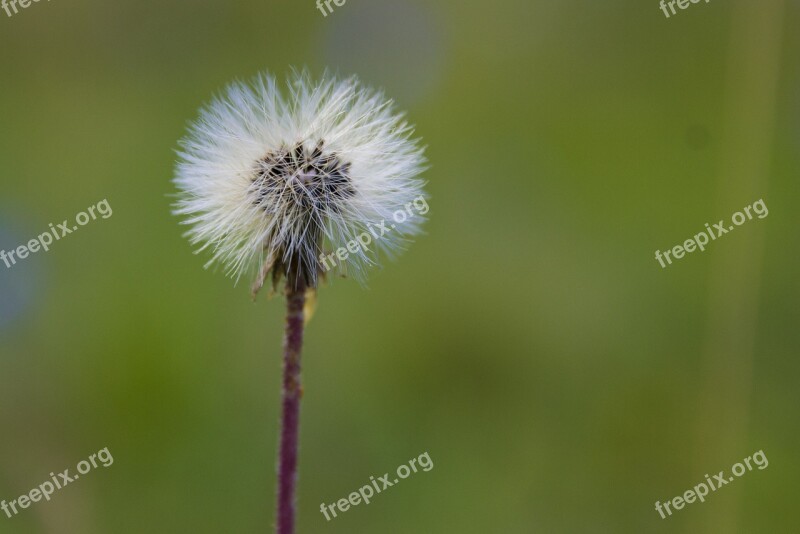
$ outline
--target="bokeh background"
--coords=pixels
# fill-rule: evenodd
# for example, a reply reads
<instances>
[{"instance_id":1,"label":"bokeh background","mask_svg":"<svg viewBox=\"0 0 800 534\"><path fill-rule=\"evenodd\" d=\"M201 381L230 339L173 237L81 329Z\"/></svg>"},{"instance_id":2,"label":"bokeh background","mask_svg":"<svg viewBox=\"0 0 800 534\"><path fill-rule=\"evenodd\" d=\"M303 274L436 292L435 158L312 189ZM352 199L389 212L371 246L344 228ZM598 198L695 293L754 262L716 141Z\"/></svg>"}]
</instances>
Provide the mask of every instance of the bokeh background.
<instances>
[{"instance_id":1,"label":"bokeh background","mask_svg":"<svg viewBox=\"0 0 800 534\"><path fill-rule=\"evenodd\" d=\"M11 519L0 514L1 533L251 533L272 531L283 310L281 299L250 301L248 286L203 269L170 211L174 149L199 107L228 82L266 69L283 76L293 65L355 73L394 96L428 144L430 209L427 231L399 261L372 272L368 289L342 279L322 288L305 346L299 533L439 533L798 532L800 361L798 238L800 110L800 1L704 1L666 19L655 0L349 1L324 18L313 1L193 0L55 0L33 4L10 19L0 10L0 248L13 248L106 198L114 216L96 221L10 269L0 263L0 499L11 500L106 446L115 460ZM436 465L327 523L318 509L427 451ZM654 256L763 197L770 212L662 270ZM770 463L663 520L654 509L655 500L666 501L761 449Z\"/></svg>"}]
</instances>

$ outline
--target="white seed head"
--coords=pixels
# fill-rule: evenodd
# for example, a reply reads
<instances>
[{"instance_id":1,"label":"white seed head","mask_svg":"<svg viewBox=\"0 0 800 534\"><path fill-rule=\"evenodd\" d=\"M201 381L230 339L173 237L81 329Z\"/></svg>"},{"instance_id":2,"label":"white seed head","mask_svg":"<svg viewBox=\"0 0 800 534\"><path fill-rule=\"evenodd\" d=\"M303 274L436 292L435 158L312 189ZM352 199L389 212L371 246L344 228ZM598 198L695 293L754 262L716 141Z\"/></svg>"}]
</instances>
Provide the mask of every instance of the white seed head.
<instances>
[{"instance_id":1,"label":"white seed head","mask_svg":"<svg viewBox=\"0 0 800 534\"><path fill-rule=\"evenodd\" d=\"M329 269L363 280L366 267L377 262L377 252L394 252L419 230L425 214L408 208L424 197L419 177L425 166L424 150L413 137L413 129L382 93L363 86L355 77L340 79L327 74L316 84L306 72L293 72L287 82L287 94L283 95L272 75L260 74L250 83L235 82L204 108L181 143L175 181L180 193L175 211L191 227L187 234L193 244L212 253L207 266L220 265L237 280L243 273L261 270L260 283L270 271L275 282L284 274L315 288L319 274ZM327 255L351 244L345 258ZM393 217L399 209L407 212L404 223ZM381 237L375 229L384 221L387 230ZM355 247L352 243L366 242L365 233L371 236L369 245Z\"/></svg>"}]
</instances>

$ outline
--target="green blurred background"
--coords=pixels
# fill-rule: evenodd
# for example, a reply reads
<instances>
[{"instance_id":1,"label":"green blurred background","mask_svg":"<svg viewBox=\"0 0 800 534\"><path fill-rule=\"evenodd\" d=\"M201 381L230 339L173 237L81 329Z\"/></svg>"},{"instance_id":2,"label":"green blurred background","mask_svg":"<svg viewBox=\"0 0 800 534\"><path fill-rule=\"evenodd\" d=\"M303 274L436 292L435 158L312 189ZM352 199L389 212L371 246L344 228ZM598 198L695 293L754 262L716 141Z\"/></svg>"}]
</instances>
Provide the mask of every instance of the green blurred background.
<instances>
[{"instance_id":1,"label":"green blurred background","mask_svg":"<svg viewBox=\"0 0 800 534\"><path fill-rule=\"evenodd\" d=\"M431 218L424 234L399 261L371 273L368 290L342 279L323 287L305 340L298 532L304 533L798 532L800 361L798 238L800 110L800 1L704 1L666 19L655 1L349 1L324 18L312 1L53 1L35 3L10 19L0 10L0 248L11 249L106 198L114 216L96 221L0 274L0 499L11 500L106 446L116 460L10 519L0 514L1 533L269 533L273 520L283 305L281 299L250 301L248 286L203 269L170 211L174 149L197 109L228 82L267 69L281 77L294 65L356 74L396 98L428 145ZM427 451L436 465L327 523L318 509ZM663 270L653 257L762 197L770 212ZM663 520L653 508L761 449L770 463Z\"/></svg>"}]
</instances>

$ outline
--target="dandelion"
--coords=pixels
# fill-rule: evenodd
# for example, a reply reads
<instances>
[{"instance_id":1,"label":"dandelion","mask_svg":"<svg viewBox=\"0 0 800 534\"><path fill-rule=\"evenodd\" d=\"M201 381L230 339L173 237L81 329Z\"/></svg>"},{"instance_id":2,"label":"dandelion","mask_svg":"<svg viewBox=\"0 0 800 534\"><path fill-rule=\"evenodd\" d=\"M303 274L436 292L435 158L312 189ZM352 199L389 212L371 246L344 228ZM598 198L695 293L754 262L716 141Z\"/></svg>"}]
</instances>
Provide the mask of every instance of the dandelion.
<instances>
[{"instance_id":1,"label":"dandelion","mask_svg":"<svg viewBox=\"0 0 800 534\"><path fill-rule=\"evenodd\" d=\"M180 192L174 213L183 217L191 243L210 256L206 267L218 266L238 281L245 273L253 276L254 297L269 278L274 292L283 280L288 304L284 348L283 408L278 471L277 533L294 533L294 490L296 481L300 387L300 360L307 294L315 291L326 270L322 268L325 252L351 242L377 222L388 220L396 211L424 197L420 177L425 165L422 146L412 137L413 129L382 93L365 87L354 77L342 79L325 74L316 84L307 72L294 72L287 81L287 93L282 93L272 75L260 74L250 83L235 82L203 109L181 142L175 182ZM336 266L337 273L363 281L368 267L378 263L380 254L394 254L419 230L424 218L420 215L404 221L368 247L359 247Z\"/></svg>"}]
</instances>

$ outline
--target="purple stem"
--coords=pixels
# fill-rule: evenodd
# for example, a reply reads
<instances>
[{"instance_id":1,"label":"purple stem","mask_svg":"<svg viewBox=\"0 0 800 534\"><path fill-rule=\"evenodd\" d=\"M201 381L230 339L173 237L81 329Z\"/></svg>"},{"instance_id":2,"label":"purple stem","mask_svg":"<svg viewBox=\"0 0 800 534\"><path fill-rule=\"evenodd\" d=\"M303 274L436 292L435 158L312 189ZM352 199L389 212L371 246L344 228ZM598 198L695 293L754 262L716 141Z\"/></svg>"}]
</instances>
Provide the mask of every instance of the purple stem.
<instances>
[{"instance_id":1,"label":"purple stem","mask_svg":"<svg viewBox=\"0 0 800 534\"><path fill-rule=\"evenodd\" d=\"M300 362L304 324L305 285L302 280L291 285L287 279L286 293L287 301L287 314L284 344L284 366L282 416L282 428L279 455L277 518L276 534L295 534L295 490L297 475L299 429L299 413L302 390L300 380Z\"/></svg>"}]
</instances>

